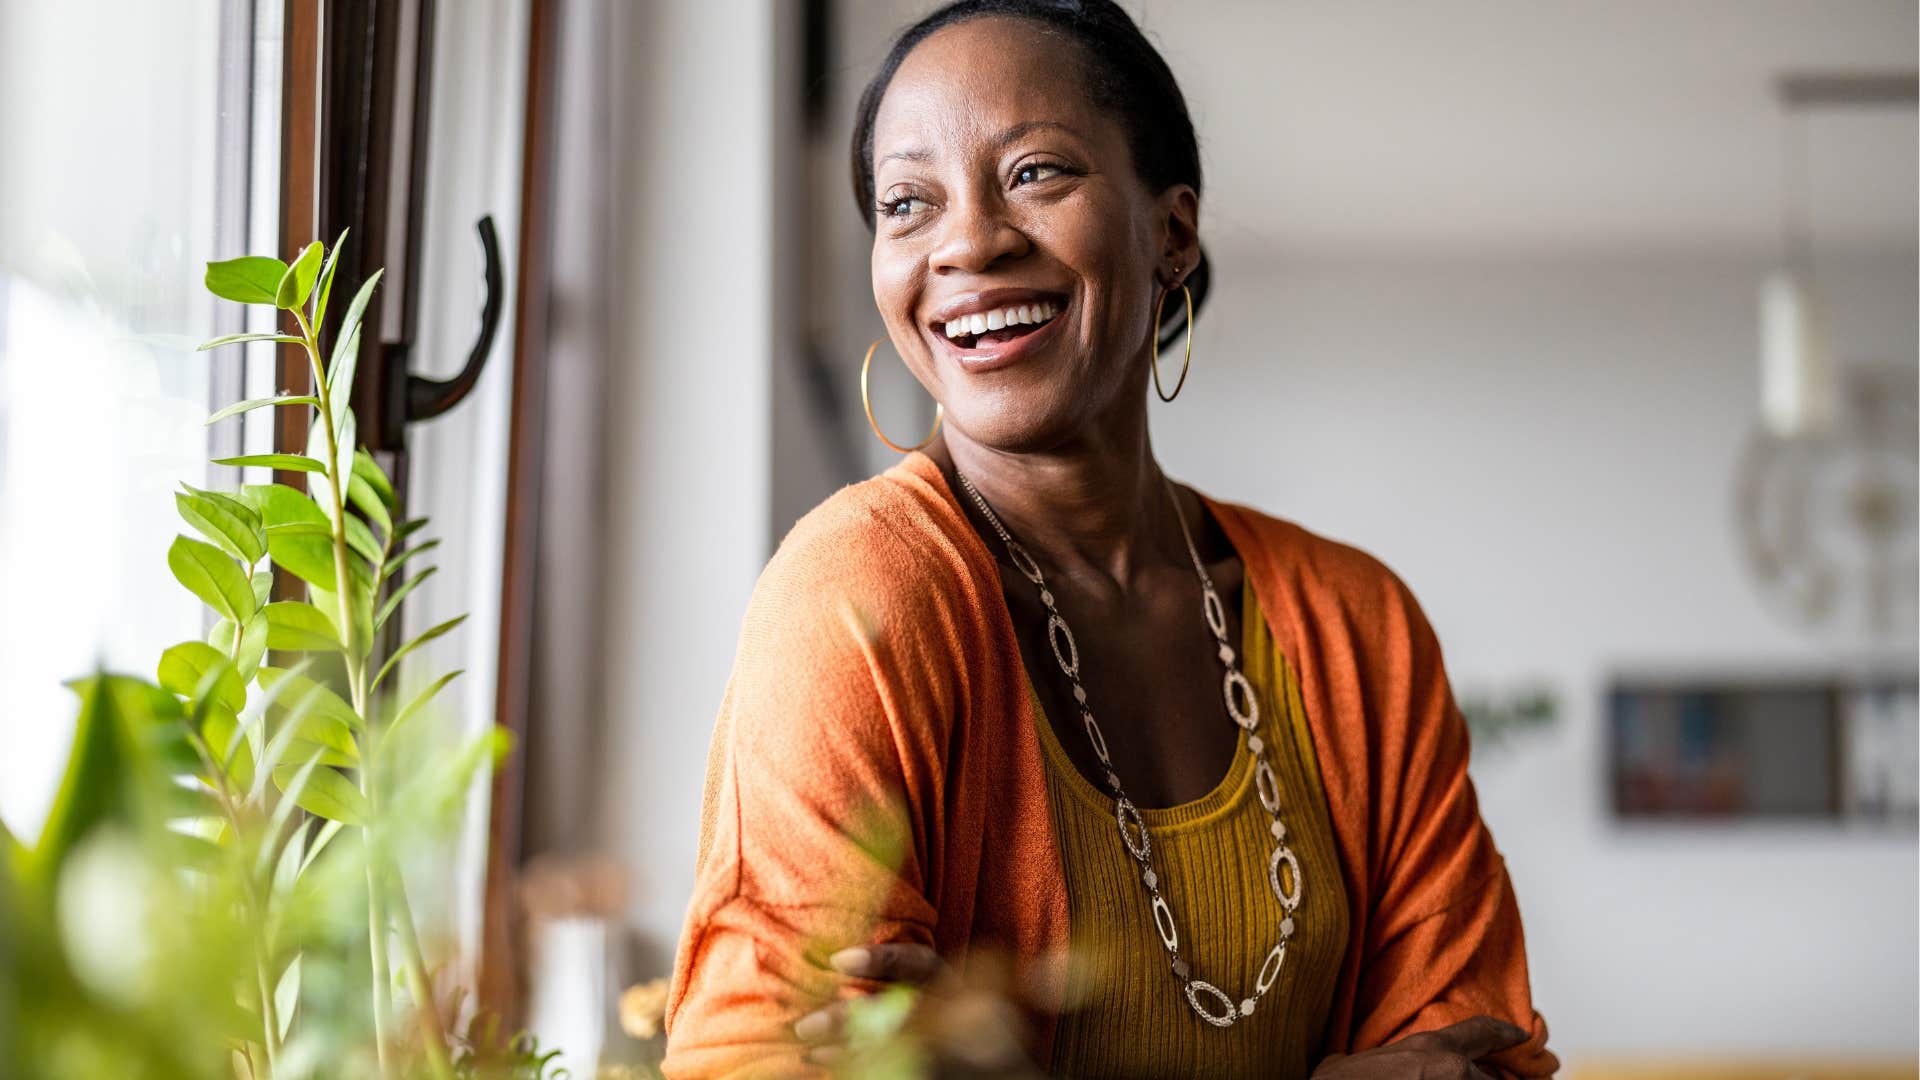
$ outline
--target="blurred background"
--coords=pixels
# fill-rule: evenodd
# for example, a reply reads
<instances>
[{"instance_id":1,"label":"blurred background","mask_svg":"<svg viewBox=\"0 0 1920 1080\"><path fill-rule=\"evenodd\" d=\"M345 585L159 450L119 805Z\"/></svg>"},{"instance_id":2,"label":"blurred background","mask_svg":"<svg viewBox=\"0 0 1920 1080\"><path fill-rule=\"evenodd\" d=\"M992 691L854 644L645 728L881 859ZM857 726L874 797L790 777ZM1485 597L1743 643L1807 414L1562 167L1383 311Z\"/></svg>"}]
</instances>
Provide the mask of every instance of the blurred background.
<instances>
[{"instance_id":1,"label":"blurred background","mask_svg":"<svg viewBox=\"0 0 1920 1080\"><path fill-rule=\"evenodd\" d=\"M1472 776L1523 903L1535 998L1573 1075L1912 1075L1920 1028L1920 743L1916 739L1917 15L1911 0L1457 0L1446 4L1140 0L1128 5L1181 79L1203 143L1202 234L1216 269L1185 392L1153 410L1155 448L1178 478L1364 548L1393 566L1425 604L1476 736ZM375 379L478 374L465 401L438 419L401 415L372 446L447 540L442 573L407 599L408 626L476 613L416 662L467 669L450 704L477 729L498 720L520 732L519 753L473 798L463 845L420 874L440 939L494 1001L582 1056L624 1053L614 994L667 973L690 891L708 737L754 577L792 522L835 489L890 464L859 406L859 359L881 329L866 279L869 237L847 186L851 105L897 30L934 6L921 0L466 0L462 3L205 0L158 5L0 1L0 769L0 818L30 838L57 780L73 709L59 681L102 661L141 670L167 642L196 633L197 605L156 573L174 529L169 490L216 452L271 449L283 435L265 420L201 427L208 403L271 392L285 372L270 351L210 360L193 343L238 328L197 287L203 262L355 230L388 273ZM885 349L875 364L875 413L889 432L922 431L932 406ZM469 369L485 292L480 216L496 220L504 283L493 348Z\"/></svg>"}]
</instances>

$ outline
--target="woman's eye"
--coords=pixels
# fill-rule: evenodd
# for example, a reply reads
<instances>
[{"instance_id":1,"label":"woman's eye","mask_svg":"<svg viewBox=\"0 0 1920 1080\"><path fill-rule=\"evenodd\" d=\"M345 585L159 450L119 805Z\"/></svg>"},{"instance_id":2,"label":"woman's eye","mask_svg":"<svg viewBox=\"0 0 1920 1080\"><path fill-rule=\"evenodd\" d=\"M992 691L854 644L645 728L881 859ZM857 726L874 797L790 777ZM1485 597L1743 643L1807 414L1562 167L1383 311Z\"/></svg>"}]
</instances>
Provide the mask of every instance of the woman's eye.
<instances>
[{"instance_id":1,"label":"woman's eye","mask_svg":"<svg viewBox=\"0 0 1920 1080\"><path fill-rule=\"evenodd\" d=\"M906 217L925 209L928 205L926 201L912 196L904 196L883 201L878 209L883 216L891 218Z\"/></svg>"},{"instance_id":2,"label":"woman's eye","mask_svg":"<svg viewBox=\"0 0 1920 1080\"><path fill-rule=\"evenodd\" d=\"M1036 182L1047 179L1064 171L1063 167L1051 164L1037 163L1023 166L1017 171L1015 178L1015 185Z\"/></svg>"}]
</instances>

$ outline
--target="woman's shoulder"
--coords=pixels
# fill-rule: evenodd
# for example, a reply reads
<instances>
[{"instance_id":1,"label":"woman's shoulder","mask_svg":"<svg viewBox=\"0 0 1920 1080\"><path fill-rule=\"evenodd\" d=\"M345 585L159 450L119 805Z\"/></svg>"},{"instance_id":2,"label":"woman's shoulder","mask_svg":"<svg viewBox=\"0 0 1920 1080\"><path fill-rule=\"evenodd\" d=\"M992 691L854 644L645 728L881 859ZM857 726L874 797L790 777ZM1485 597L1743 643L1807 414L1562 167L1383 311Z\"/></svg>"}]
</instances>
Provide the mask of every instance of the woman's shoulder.
<instances>
[{"instance_id":1,"label":"woman's shoulder","mask_svg":"<svg viewBox=\"0 0 1920 1080\"><path fill-rule=\"evenodd\" d=\"M1293 522L1249 507L1227 503L1213 503L1214 511L1239 551L1276 634L1296 652L1326 658L1329 647L1369 671L1365 677L1372 680L1409 667L1438 667L1438 639L1419 601L1406 581L1381 558L1353 543L1336 539Z\"/></svg>"},{"instance_id":2,"label":"woman's shoulder","mask_svg":"<svg viewBox=\"0 0 1920 1080\"><path fill-rule=\"evenodd\" d=\"M927 471L904 462L876 476L840 488L799 519L781 541L756 585L754 606L761 609L852 605L873 612L921 613L968 603L977 589L977 542L957 507Z\"/></svg>"},{"instance_id":3,"label":"woman's shoulder","mask_svg":"<svg viewBox=\"0 0 1920 1080\"><path fill-rule=\"evenodd\" d=\"M1403 579L1384 560L1359 545L1332 537L1291 520L1245 505L1210 499L1210 505L1252 571L1275 574L1293 588L1355 603L1370 604L1390 598L1398 602L1411 602L1413 596Z\"/></svg>"}]
</instances>

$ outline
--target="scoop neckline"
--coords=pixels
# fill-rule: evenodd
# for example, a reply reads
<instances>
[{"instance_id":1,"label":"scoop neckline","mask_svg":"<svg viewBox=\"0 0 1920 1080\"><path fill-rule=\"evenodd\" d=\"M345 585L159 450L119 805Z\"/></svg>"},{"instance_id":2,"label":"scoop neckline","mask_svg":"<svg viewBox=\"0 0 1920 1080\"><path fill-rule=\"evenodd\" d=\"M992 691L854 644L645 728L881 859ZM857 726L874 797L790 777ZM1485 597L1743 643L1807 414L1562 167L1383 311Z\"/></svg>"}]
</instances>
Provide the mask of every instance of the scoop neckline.
<instances>
[{"instance_id":1,"label":"scoop neckline","mask_svg":"<svg viewBox=\"0 0 1920 1080\"><path fill-rule=\"evenodd\" d=\"M1237 731L1234 756L1222 778L1204 794L1188 801L1164 807L1136 807L1143 822L1155 832L1177 832L1203 827L1225 816L1239 806L1253 788L1255 755L1247 748L1247 731ZM1104 816L1116 813L1117 801L1103 792L1079 770L1060 741L1039 698L1033 679L1023 671L1038 737L1050 772L1059 774L1068 795ZM1248 665L1257 649L1249 647L1250 641L1265 649L1264 620L1248 579L1243 581L1241 653Z\"/></svg>"}]
</instances>

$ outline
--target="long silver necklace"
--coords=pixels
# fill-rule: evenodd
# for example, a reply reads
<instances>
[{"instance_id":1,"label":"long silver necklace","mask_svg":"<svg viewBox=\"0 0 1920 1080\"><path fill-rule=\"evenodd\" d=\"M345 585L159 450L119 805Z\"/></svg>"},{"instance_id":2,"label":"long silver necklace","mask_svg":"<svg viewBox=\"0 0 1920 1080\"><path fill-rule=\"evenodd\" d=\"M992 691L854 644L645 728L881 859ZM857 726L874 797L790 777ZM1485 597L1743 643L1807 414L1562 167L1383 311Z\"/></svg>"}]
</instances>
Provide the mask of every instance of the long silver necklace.
<instances>
[{"instance_id":1,"label":"long silver necklace","mask_svg":"<svg viewBox=\"0 0 1920 1080\"><path fill-rule=\"evenodd\" d=\"M1259 800L1272 819L1270 829L1275 845L1268 860L1269 884L1282 909L1277 942L1262 961L1252 993L1237 1003L1225 991L1193 975L1191 966L1180 954L1180 935L1173 910L1160 889L1160 878L1153 867L1150 837L1139 811L1127 796L1111 761L1109 747L1090 708L1080 676L1080 659L1074 637L1036 561L1010 533L968 477L956 468L956 478L1008 549L1013 565L1036 586L1048 614L1047 638L1055 659L1071 684L1086 735L1115 800L1115 814L1121 840L1142 870L1141 881L1150 899L1155 928L1170 959L1170 973L1181 984L1190 1007L1206 1022L1222 1029L1249 1015L1278 978L1295 925L1293 916L1302 898L1303 878L1299 860L1286 841L1277 779L1266 758L1264 741L1259 734L1260 704L1228 641L1226 612L1200 557L1171 482L1163 478L1202 588L1203 616L1218 645L1218 655L1224 667L1223 694L1228 715L1246 734L1246 746L1255 759L1255 777Z\"/></svg>"}]
</instances>

